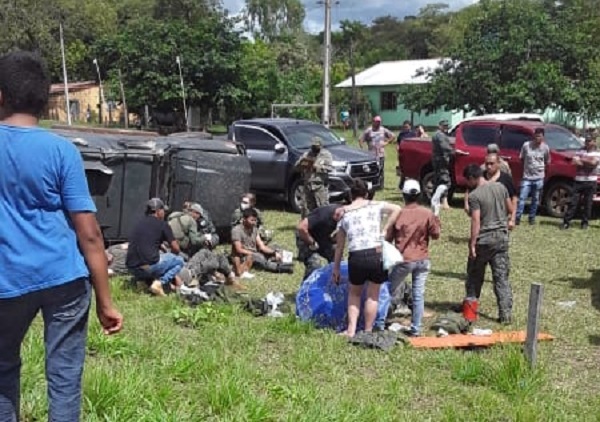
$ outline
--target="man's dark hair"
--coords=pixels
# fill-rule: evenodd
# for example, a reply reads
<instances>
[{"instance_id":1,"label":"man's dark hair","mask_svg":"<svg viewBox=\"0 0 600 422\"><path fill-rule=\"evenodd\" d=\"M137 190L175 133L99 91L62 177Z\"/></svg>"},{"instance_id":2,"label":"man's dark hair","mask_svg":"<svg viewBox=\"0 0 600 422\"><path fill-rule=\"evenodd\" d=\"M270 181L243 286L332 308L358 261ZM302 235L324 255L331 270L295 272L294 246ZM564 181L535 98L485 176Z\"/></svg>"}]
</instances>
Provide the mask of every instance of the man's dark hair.
<instances>
[{"instance_id":1,"label":"man's dark hair","mask_svg":"<svg viewBox=\"0 0 600 422\"><path fill-rule=\"evenodd\" d=\"M403 125L411 125L411 122L409 120L405 120L403 123Z\"/></svg>"},{"instance_id":2,"label":"man's dark hair","mask_svg":"<svg viewBox=\"0 0 600 422\"><path fill-rule=\"evenodd\" d=\"M0 91L2 98L1 110L3 118L9 117L15 114L26 114L40 118L48 105L50 86L50 78L44 61L34 53L22 51L17 51L0 56Z\"/></svg>"},{"instance_id":3,"label":"man's dark hair","mask_svg":"<svg viewBox=\"0 0 600 422\"><path fill-rule=\"evenodd\" d=\"M353 200L357 198L366 198L368 195L368 189L366 183L361 179L353 179L353 182L351 187L350 192L352 199Z\"/></svg>"},{"instance_id":4,"label":"man's dark hair","mask_svg":"<svg viewBox=\"0 0 600 422\"><path fill-rule=\"evenodd\" d=\"M248 208L244 210L243 209L242 216L245 219L252 217L258 218L258 214L256 210L253 208Z\"/></svg>"},{"instance_id":5,"label":"man's dark hair","mask_svg":"<svg viewBox=\"0 0 600 422\"><path fill-rule=\"evenodd\" d=\"M403 193L403 196L405 204L410 204L415 203L419 201L421 195L420 193L414 194L409 194Z\"/></svg>"},{"instance_id":6,"label":"man's dark hair","mask_svg":"<svg viewBox=\"0 0 600 422\"><path fill-rule=\"evenodd\" d=\"M470 164L465 168L463 172L463 176L467 179L474 178L474 179L478 179L483 176L483 171L479 165L475 164Z\"/></svg>"},{"instance_id":7,"label":"man's dark hair","mask_svg":"<svg viewBox=\"0 0 600 422\"><path fill-rule=\"evenodd\" d=\"M537 127L536 129L535 127L534 134L540 134L544 135L545 133L545 132L544 128L540 127Z\"/></svg>"}]
</instances>

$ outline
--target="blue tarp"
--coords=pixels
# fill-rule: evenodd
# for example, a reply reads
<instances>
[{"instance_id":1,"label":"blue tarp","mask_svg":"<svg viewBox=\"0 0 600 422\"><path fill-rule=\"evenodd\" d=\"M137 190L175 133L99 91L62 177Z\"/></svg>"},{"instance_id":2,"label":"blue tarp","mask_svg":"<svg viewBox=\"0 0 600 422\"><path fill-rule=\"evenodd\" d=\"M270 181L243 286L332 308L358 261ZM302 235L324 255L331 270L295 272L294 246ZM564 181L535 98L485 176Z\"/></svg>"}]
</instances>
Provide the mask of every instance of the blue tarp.
<instances>
[{"instance_id":1,"label":"blue tarp","mask_svg":"<svg viewBox=\"0 0 600 422\"><path fill-rule=\"evenodd\" d=\"M320 328L331 328L337 331L344 331L347 327L347 304L349 283L347 262L341 262L341 280L338 286L332 280L333 263L313 272L301 285L296 297L296 314L303 321L312 321ZM383 328L385 320L391 300L389 282L385 282L382 286L380 294L378 311L375 326ZM364 321L361 308L361 314L358 325L358 329L363 329ZM363 306L364 306L365 293L363 295Z\"/></svg>"}]
</instances>

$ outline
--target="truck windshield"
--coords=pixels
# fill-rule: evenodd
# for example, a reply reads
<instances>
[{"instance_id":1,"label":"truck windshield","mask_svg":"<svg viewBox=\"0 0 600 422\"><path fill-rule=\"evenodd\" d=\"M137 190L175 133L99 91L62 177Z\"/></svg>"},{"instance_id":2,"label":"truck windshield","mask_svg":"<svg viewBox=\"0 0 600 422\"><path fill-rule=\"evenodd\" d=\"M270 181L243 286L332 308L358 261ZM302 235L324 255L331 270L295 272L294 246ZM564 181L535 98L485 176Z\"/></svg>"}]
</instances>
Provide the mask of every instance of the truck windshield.
<instances>
[{"instance_id":1,"label":"truck windshield","mask_svg":"<svg viewBox=\"0 0 600 422\"><path fill-rule=\"evenodd\" d=\"M323 143L323 146L328 146L341 145L342 141L336 134L325 127L320 125L315 124L313 125L301 125L287 126L282 129L291 146L297 149L306 149L310 148L313 137L320 137Z\"/></svg>"},{"instance_id":2,"label":"truck windshield","mask_svg":"<svg viewBox=\"0 0 600 422\"><path fill-rule=\"evenodd\" d=\"M577 150L582 148L583 146L582 142L571 132L561 127L547 127L545 129L545 133L544 137L545 141L552 150L562 151Z\"/></svg>"}]
</instances>

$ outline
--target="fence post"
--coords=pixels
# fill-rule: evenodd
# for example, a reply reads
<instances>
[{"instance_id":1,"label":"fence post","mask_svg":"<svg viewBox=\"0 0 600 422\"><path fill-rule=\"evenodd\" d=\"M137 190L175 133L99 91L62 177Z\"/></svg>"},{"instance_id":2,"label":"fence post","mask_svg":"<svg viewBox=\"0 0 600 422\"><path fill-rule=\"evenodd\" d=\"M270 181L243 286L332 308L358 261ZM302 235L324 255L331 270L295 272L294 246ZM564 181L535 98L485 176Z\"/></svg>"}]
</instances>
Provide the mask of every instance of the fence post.
<instances>
[{"instance_id":1,"label":"fence post","mask_svg":"<svg viewBox=\"0 0 600 422\"><path fill-rule=\"evenodd\" d=\"M537 346L538 342L537 340L539 332L539 321L540 317L543 292L543 285L534 282L531 286L530 292L528 313L526 338L525 345L525 354L531 367L535 367L537 359Z\"/></svg>"}]
</instances>

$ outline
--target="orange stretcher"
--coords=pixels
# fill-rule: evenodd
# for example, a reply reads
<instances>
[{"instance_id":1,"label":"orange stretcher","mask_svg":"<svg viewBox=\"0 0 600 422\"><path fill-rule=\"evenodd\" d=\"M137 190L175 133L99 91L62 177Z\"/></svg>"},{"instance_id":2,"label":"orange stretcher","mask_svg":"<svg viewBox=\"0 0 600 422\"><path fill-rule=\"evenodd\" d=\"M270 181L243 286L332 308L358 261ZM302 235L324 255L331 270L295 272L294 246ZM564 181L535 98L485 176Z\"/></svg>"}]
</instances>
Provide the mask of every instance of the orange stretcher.
<instances>
[{"instance_id":1,"label":"orange stretcher","mask_svg":"<svg viewBox=\"0 0 600 422\"><path fill-rule=\"evenodd\" d=\"M415 348L437 349L446 348L459 348L488 347L496 344L507 343L524 343L526 338L526 331L513 331L511 332L495 332L488 336L477 336L469 334L455 334L444 337L421 337L409 338L410 344ZM547 333L538 333L538 341L549 341L555 338Z\"/></svg>"}]
</instances>

